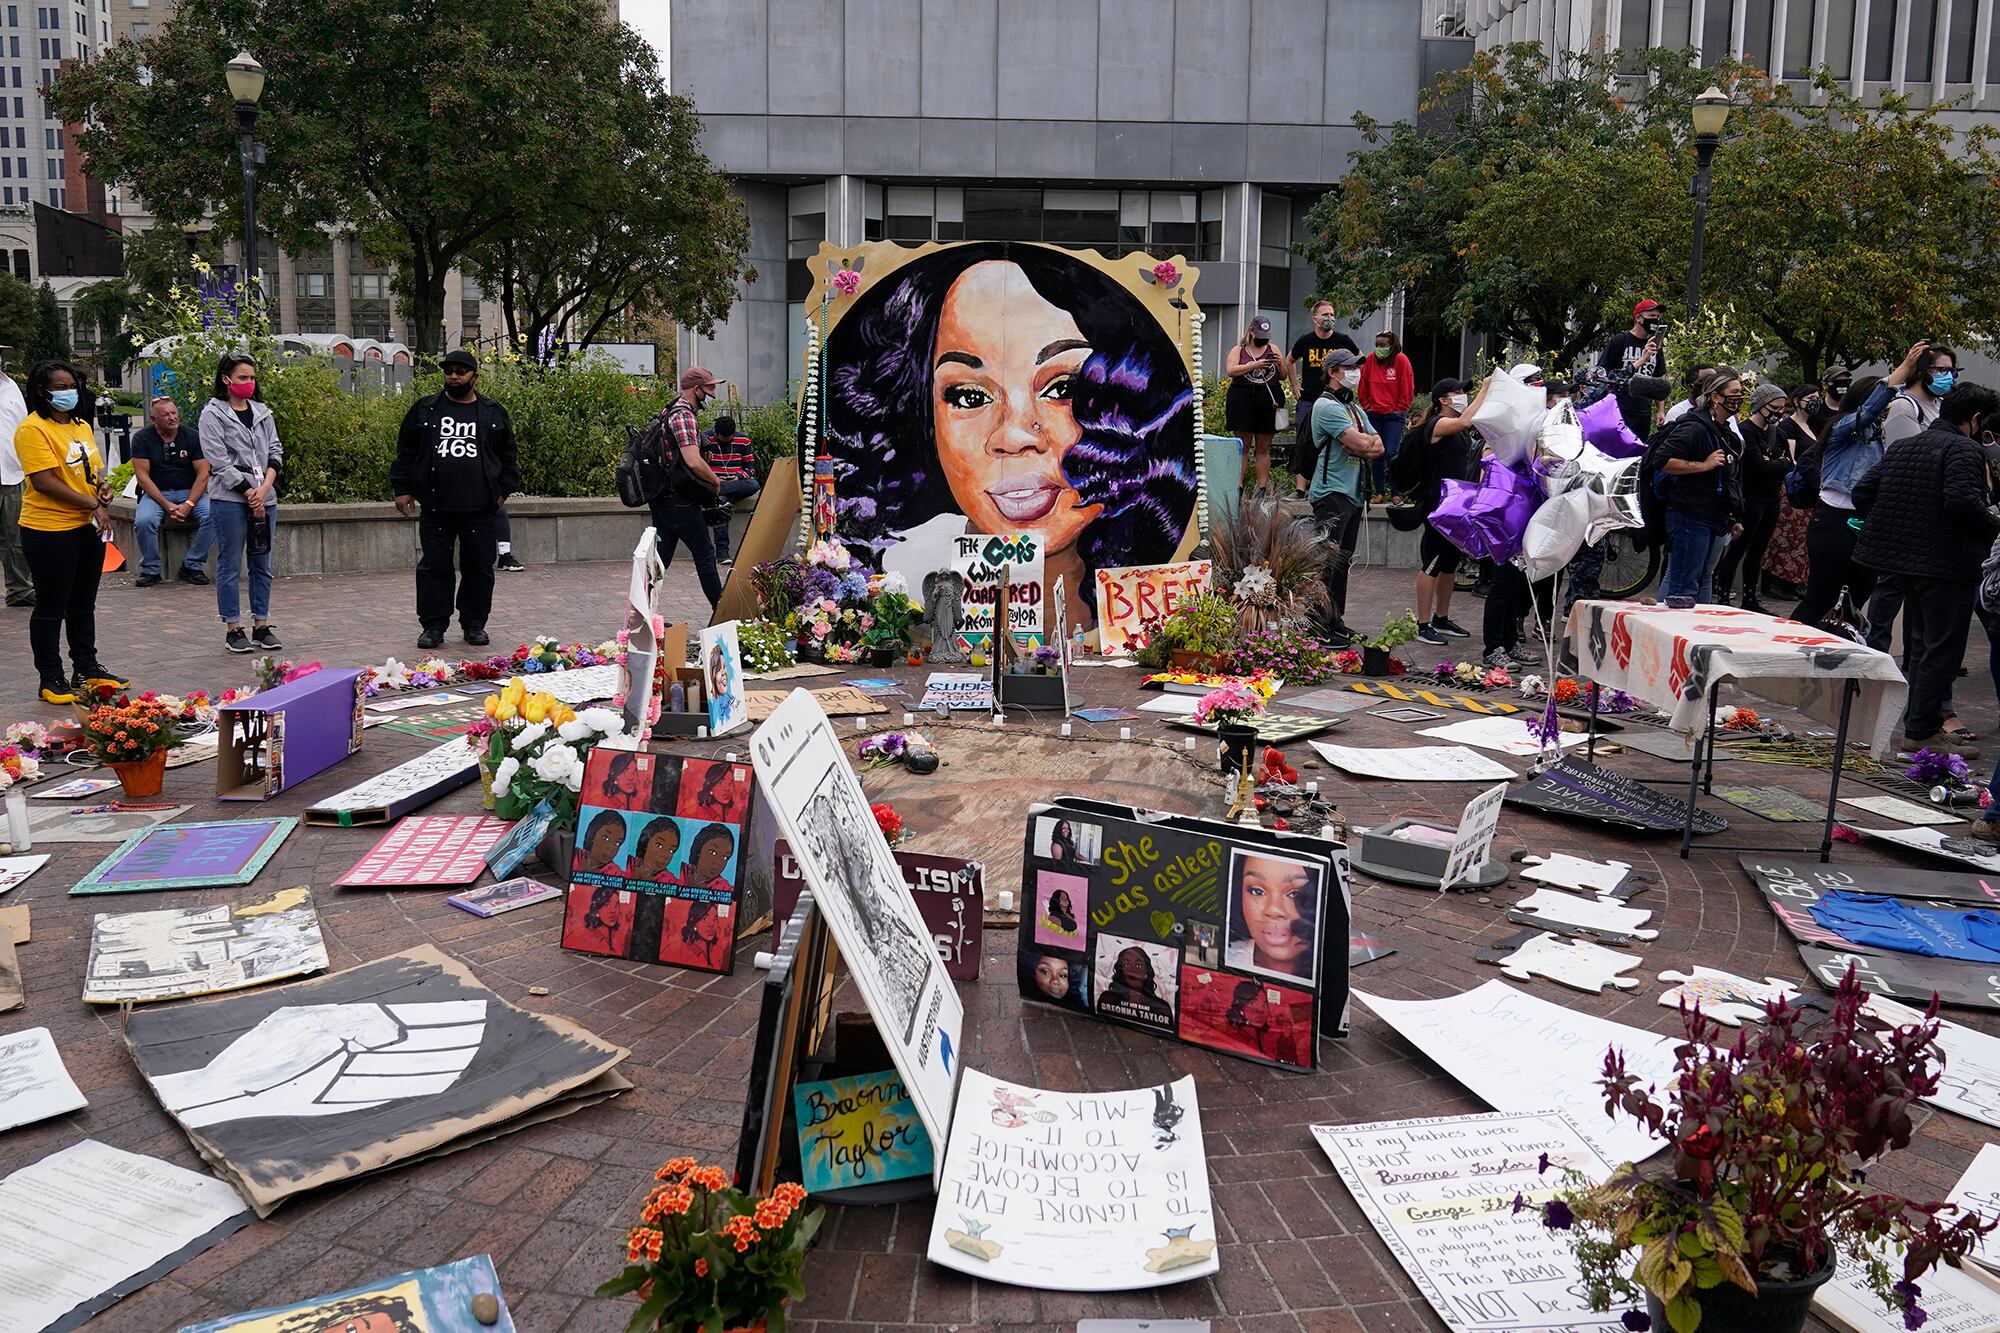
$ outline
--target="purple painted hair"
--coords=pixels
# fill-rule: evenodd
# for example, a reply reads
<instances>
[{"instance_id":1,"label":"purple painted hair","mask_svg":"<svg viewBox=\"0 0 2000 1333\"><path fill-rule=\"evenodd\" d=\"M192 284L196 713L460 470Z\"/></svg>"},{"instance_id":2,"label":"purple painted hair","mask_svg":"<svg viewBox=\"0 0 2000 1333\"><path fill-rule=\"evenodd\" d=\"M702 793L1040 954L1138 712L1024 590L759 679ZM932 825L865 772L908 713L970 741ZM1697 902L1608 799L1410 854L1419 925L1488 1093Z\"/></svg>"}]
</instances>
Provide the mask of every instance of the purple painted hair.
<instances>
[{"instance_id":1,"label":"purple painted hair","mask_svg":"<svg viewBox=\"0 0 2000 1333\"><path fill-rule=\"evenodd\" d=\"M937 457L931 401L931 363L943 300L953 283L974 264L997 260L1016 264L1040 296L1070 313L1094 351L1080 369L1070 403L1082 435L1063 458L1062 470L1084 505L1102 504L1101 514L1077 539L1087 570L1169 562L1193 513L1196 480L1191 384L1174 342L1134 297L1104 273L1061 251L1025 243L977 243L948 248L909 263L869 289L827 338L827 416L822 435L835 466L837 529L853 549L878 553L900 535L943 513L959 512ZM1093 578L1081 590L1094 605Z\"/></svg>"}]
</instances>

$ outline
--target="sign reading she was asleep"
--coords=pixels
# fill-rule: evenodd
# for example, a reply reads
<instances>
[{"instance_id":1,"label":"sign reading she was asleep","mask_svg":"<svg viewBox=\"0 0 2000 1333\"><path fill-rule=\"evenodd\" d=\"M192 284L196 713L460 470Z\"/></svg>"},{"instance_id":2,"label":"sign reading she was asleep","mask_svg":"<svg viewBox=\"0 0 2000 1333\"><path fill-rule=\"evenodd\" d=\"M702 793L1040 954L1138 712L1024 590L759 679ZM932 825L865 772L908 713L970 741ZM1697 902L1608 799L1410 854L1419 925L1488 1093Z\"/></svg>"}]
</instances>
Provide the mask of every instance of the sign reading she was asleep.
<instances>
[{"instance_id":1,"label":"sign reading she was asleep","mask_svg":"<svg viewBox=\"0 0 2000 1333\"><path fill-rule=\"evenodd\" d=\"M980 862L899 849L892 852L936 946L946 972L952 980L976 980L979 975L983 919L983 867ZM789 920L804 884L799 867L785 839L775 842L773 888L773 914L780 927Z\"/></svg>"},{"instance_id":2,"label":"sign reading she was asleep","mask_svg":"<svg viewBox=\"0 0 2000 1333\"><path fill-rule=\"evenodd\" d=\"M1021 646L1030 650L1041 645L1044 632L1044 553L1042 539L1032 532L1002 535L965 534L957 537L952 569L963 578L965 589L957 637L961 650L988 650L996 622L1003 570L1007 572L1005 623Z\"/></svg>"},{"instance_id":3,"label":"sign reading she was asleep","mask_svg":"<svg viewBox=\"0 0 2000 1333\"><path fill-rule=\"evenodd\" d=\"M900 1077L893 1069L878 1073L798 1084L793 1091L803 1183L808 1192L815 1194L931 1174L934 1165L933 1148Z\"/></svg>"}]
</instances>

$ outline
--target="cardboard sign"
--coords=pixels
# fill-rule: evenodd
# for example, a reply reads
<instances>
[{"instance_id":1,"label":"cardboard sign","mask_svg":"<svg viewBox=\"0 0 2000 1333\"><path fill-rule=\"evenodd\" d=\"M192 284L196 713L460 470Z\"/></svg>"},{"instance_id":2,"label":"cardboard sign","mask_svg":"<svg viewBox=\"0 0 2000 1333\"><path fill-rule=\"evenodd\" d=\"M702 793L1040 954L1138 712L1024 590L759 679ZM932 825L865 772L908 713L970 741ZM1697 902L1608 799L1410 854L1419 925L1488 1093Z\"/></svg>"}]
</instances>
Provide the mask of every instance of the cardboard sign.
<instances>
[{"instance_id":1,"label":"cardboard sign","mask_svg":"<svg viewBox=\"0 0 2000 1333\"><path fill-rule=\"evenodd\" d=\"M1047 1290L1118 1291L1167 1286L1218 1272L1217 1240L1193 1076L1150 1088L1097 1093L1064 1093L1025 1087L967 1070L945 1161L927 1254L933 1263L992 1281Z\"/></svg>"},{"instance_id":2,"label":"cardboard sign","mask_svg":"<svg viewBox=\"0 0 2000 1333\"><path fill-rule=\"evenodd\" d=\"M1472 800L1464 809L1440 884L1441 891L1469 878L1488 863L1492 844L1507 788L1502 781Z\"/></svg>"},{"instance_id":3,"label":"cardboard sign","mask_svg":"<svg viewBox=\"0 0 2000 1333\"><path fill-rule=\"evenodd\" d=\"M804 1187L813 1194L900 1179L931 1176L934 1166L932 1145L898 1075L893 1071L800 1084L792 1090Z\"/></svg>"},{"instance_id":4,"label":"cardboard sign","mask_svg":"<svg viewBox=\"0 0 2000 1333\"><path fill-rule=\"evenodd\" d=\"M325 969L330 964L309 889L296 886L248 903L95 916L92 930L82 999L86 1004L114 1004L177 999L245 988Z\"/></svg>"},{"instance_id":5,"label":"cardboard sign","mask_svg":"<svg viewBox=\"0 0 2000 1333\"><path fill-rule=\"evenodd\" d=\"M69 890L71 895L246 884L253 879L298 824L294 817L282 817L157 826L132 835Z\"/></svg>"},{"instance_id":6,"label":"cardboard sign","mask_svg":"<svg viewBox=\"0 0 2000 1333\"><path fill-rule=\"evenodd\" d=\"M1316 1068L1322 1006L1332 994L1336 1013L1345 1006L1347 913L1339 844L1194 818L1150 816L1131 807L1067 798L1030 808L1025 837L1017 980L1023 997L1185 1041L1208 1049L1297 1070Z\"/></svg>"},{"instance_id":7,"label":"cardboard sign","mask_svg":"<svg viewBox=\"0 0 2000 1333\"><path fill-rule=\"evenodd\" d=\"M752 802L752 769L746 764L686 756L653 746L635 752L599 746L588 757L580 800L574 858L567 871L567 893L561 941L564 947L583 952L720 973L733 972Z\"/></svg>"},{"instance_id":8,"label":"cardboard sign","mask_svg":"<svg viewBox=\"0 0 2000 1333\"><path fill-rule=\"evenodd\" d=\"M361 1286L280 1307L272 1307L197 1323L183 1328L179 1333L277 1333L289 1329L325 1330L329 1333L399 1333L406 1328L422 1333L516 1333L491 1257L482 1253L435 1267L399 1273ZM479 1294L491 1294L497 1302L497 1319L488 1325L471 1313L471 1300Z\"/></svg>"},{"instance_id":9,"label":"cardboard sign","mask_svg":"<svg viewBox=\"0 0 2000 1333\"><path fill-rule=\"evenodd\" d=\"M1555 1196L1563 1182L1562 1167L1601 1181L1614 1169L1564 1117L1555 1114L1495 1113L1346 1125L1313 1125L1312 1132L1369 1223L1449 1329L1489 1333L1622 1328L1623 1309L1594 1313L1578 1293L1578 1270L1567 1232L1547 1228L1537 1206ZM1524 1196L1530 1207L1516 1213L1513 1200ZM1548 1171L1537 1170L1546 1153Z\"/></svg>"},{"instance_id":10,"label":"cardboard sign","mask_svg":"<svg viewBox=\"0 0 2000 1333\"><path fill-rule=\"evenodd\" d=\"M893 856L928 928L949 977L955 981L976 980L979 975L983 921L983 865L976 861L894 848ZM780 929L789 920L806 882L788 844L781 837L774 846L773 912Z\"/></svg>"},{"instance_id":11,"label":"cardboard sign","mask_svg":"<svg viewBox=\"0 0 2000 1333\"><path fill-rule=\"evenodd\" d=\"M1131 653L1143 639L1142 628L1149 621L1162 620L1178 606L1208 590L1213 566L1208 559L1177 564L1106 569L1096 571L1099 648L1104 655L1122 655Z\"/></svg>"},{"instance_id":12,"label":"cardboard sign","mask_svg":"<svg viewBox=\"0 0 2000 1333\"><path fill-rule=\"evenodd\" d=\"M963 1005L937 957L927 926L876 823L840 739L809 691L797 690L753 736L750 747L759 782L856 984L933 1143L947 1141L962 1044Z\"/></svg>"},{"instance_id":13,"label":"cardboard sign","mask_svg":"<svg viewBox=\"0 0 2000 1333\"><path fill-rule=\"evenodd\" d=\"M745 696L744 675L738 639L738 622L731 621L702 629L700 633L700 668L703 673L710 737L720 737L749 724Z\"/></svg>"},{"instance_id":14,"label":"cardboard sign","mask_svg":"<svg viewBox=\"0 0 2000 1333\"><path fill-rule=\"evenodd\" d=\"M989 650L999 612L1003 571L1011 571L1007 586L1006 626L1021 646L1030 649L1041 645L1045 623L1043 545L1040 534L1026 532L1003 535L964 534L955 538L955 553L950 567L963 578L965 589L956 642L962 651Z\"/></svg>"},{"instance_id":15,"label":"cardboard sign","mask_svg":"<svg viewBox=\"0 0 2000 1333\"><path fill-rule=\"evenodd\" d=\"M1506 802L1562 817L1580 817L1649 831L1680 833L1689 820L1687 802L1643 785L1614 771L1565 754L1534 778L1507 793ZM1692 830L1697 835L1720 833L1729 827L1727 819L1697 808L1692 815Z\"/></svg>"},{"instance_id":16,"label":"cardboard sign","mask_svg":"<svg viewBox=\"0 0 2000 1333\"><path fill-rule=\"evenodd\" d=\"M358 751L362 744L363 712L359 670L320 670L217 708L218 748L217 795L223 800L265 800L302 782Z\"/></svg>"},{"instance_id":17,"label":"cardboard sign","mask_svg":"<svg viewBox=\"0 0 2000 1333\"><path fill-rule=\"evenodd\" d=\"M510 829L506 822L487 816L412 816L399 821L335 884L348 887L442 886L473 883L484 870L487 854Z\"/></svg>"},{"instance_id":18,"label":"cardboard sign","mask_svg":"<svg viewBox=\"0 0 2000 1333\"><path fill-rule=\"evenodd\" d=\"M303 815L306 824L347 826L387 823L478 778L479 750L455 737L374 777L307 807Z\"/></svg>"}]
</instances>

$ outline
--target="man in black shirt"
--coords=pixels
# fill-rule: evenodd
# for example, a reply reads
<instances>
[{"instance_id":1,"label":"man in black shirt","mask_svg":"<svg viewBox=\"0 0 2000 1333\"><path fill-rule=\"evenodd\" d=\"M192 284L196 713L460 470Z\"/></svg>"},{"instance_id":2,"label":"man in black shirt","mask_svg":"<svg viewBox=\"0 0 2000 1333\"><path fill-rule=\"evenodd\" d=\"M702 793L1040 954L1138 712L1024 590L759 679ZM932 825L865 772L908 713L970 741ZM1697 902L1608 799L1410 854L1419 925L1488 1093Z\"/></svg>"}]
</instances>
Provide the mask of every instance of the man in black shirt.
<instances>
[{"instance_id":1,"label":"man in black shirt","mask_svg":"<svg viewBox=\"0 0 2000 1333\"><path fill-rule=\"evenodd\" d=\"M139 570L134 586L142 588L160 585L162 566L159 533L163 520L192 521L198 526L176 576L181 581L202 586L211 582L202 569L214 540L207 493L208 466L195 427L182 424L177 401L164 396L153 399L149 412L149 424L132 435L128 448L140 494L134 516L135 537L140 551Z\"/></svg>"},{"instance_id":2,"label":"man in black shirt","mask_svg":"<svg viewBox=\"0 0 2000 1333\"><path fill-rule=\"evenodd\" d=\"M1336 315L1331 301L1319 300L1312 305L1312 329L1295 340L1291 348L1295 430L1293 454L1293 465L1298 488L1303 491L1305 483L1299 469L1308 449L1299 447L1307 443L1313 402L1325 392L1328 355L1337 348L1359 356L1359 348L1352 338L1336 329Z\"/></svg>"},{"instance_id":3,"label":"man in black shirt","mask_svg":"<svg viewBox=\"0 0 2000 1333\"><path fill-rule=\"evenodd\" d=\"M1598 364L1599 371L1664 378L1667 372L1661 332L1663 319L1657 302L1647 299L1638 302L1633 309L1633 329L1608 341ZM1642 441L1649 437L1653 426L1654 403L1626 392L1617 395L1621 413L1630 429Z\"/></svg>"},{"instance_id":4,"label":"man in black shirt","mask_svg":"<svg viewBox=\"0 0 2000 1333\"><path fill-rule=\"evenodd\" d=\"M413 404L402 423L391 479L399 512L410 518L422 506L420 529L421 557L416 567L417 614L422 628L417 647L428 650L440 647L453 610L454 548L461 559L456 604L465 643L481 647L490 641L485 627L491 608L497 552L496 517L499 508L520 485L511 420L503 407L476 394L477 360L469 350L447 352L442 361L444 389Z\"/></svg>"}]
</instances>

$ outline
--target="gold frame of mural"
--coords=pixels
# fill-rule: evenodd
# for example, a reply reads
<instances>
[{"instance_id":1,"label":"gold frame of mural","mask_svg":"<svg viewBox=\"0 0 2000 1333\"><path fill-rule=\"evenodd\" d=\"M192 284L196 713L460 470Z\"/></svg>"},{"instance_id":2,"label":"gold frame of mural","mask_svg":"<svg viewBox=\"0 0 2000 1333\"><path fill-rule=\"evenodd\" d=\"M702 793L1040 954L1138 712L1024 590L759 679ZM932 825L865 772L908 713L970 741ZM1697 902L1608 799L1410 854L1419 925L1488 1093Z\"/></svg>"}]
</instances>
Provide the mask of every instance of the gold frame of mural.
<instances>
[{"instance_id":1,"label":"gold frame of mural","mask_svg":"<svg viewBox=\"0 0 2000 1333\"><path fill-rule=\"evenodd\" d=\"M1203 317L1193 295L1200 271L1177 253L1165 258L1139 252L1110 259L1095 249L1073 249L1043 242L1020 241L1007 244L1055 252L1101 272L1137 301L1173 343L1197 397L1192 405L1197 495L1171 562L1185 561L1201 541L1200 515L1205 484L1201 462L1199 407L1201 394L1197 338ZM994 243L974 241L932 242L916 246L881 240L848 247L822 241L811 263L813 294L803 305L810 333L800 361L799 392L793 403L796 420L804 420L807 395L822 392L826 367L816 364L831 334L871 288L909 264L941 251ZM785 476L776 467L766 484L715 617L717 621L756 615L758 609L747 570L797 547L804 534L800 524L812 479L812 458L799 457ZM832 276L843 269L860 273L861 282L852 295L842 295L832 284ZM1172 264L1179 274L1170 288L1150 276L1162 262Z\"/></svg>"}]
</instances>

